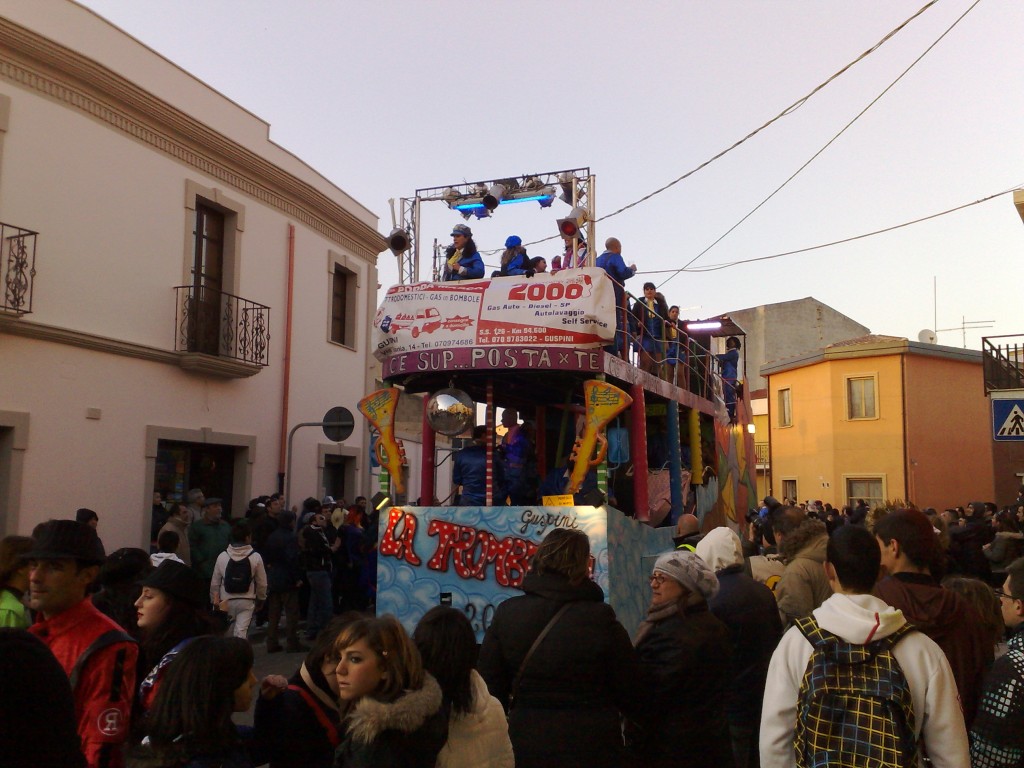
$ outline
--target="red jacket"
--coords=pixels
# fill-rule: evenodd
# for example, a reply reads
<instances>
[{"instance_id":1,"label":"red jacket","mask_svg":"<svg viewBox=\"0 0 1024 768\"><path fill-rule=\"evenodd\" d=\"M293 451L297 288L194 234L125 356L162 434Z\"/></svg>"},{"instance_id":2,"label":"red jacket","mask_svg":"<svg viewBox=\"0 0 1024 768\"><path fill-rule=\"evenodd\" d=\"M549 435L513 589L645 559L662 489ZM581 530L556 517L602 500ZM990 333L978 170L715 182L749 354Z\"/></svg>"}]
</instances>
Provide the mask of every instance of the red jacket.
<instances>
[{"instance_id":1,"label":"red jacket","mask_svg":"<svg viewBox=\"0 0 1024 768\"><path fill-rule=\"evenodd\" d=\"M90 768L120 768L124 763L123 746L129 736L129 719L135 684L138 647L134 642L121 641L105 647L92 654L82 669L73 694L83 752ZM111 630L123 630L120 626L96 609L90 600L86 599L74 607L47 620L40 619L28 629L46 644L69 676L79 658L98 637Z\"/></svg>"}]
</instances>

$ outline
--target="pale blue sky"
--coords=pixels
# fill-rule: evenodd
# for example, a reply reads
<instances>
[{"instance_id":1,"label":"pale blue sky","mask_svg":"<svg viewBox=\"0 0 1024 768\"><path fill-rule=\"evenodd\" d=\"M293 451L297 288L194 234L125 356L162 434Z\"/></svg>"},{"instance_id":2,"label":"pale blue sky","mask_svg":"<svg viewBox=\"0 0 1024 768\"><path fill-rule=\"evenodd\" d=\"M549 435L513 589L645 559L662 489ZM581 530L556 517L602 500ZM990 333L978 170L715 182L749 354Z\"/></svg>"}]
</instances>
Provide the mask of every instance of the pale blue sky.
<instances>
[{"instance_id":1,"label":"pale blue sky","mask_svg":"<svg viewBox=\"0 0 1024 768\"><path fill-rule=\"evenodd\" d=\"M588 165L597 174L597 215L605 215L682 175L763 123L854 59L927 2L806 0L674 2L445 2L321 0L83 0L92 9L271 124L271 136L380 216L382 234L392 228L387 199L411 196L416 188ZM1021 54L1024 4L1016 0L981 0L947 36L867 113L780 193L697 262L695 267L752 258L840 239L934 213L1024 184L1024 58ZM665 286L666 297L698 316L812 295L877 332L914 338L933 322L933 275L938 283L938 328L958 326L962 319L996 321L990 330L967 332L968 347L979 348L981 335L1024 332L1020 301L1024 269L1024 224L1007 195L956 214L855 243L713 272L679 275ZM941 0L887 43L797 110L728 156L638 207L598 224L598 241L614 234L641 271L679 268L724 233L824 145L969 8L974 0ZM481 249L498 248L511 232L528 241L554 234L554 219L567 210L557 206L543 212L529 204L503 208L490 220L471 223ZM422 240L443 239L460 218L438 203L425 206ZM396 260L387 252L379 260L382 283L397 281ZM961 346L960 331L940 332L939 343ZM529 249L550 259L559 249L551 241Z\"/></svg>"}]
</instances>

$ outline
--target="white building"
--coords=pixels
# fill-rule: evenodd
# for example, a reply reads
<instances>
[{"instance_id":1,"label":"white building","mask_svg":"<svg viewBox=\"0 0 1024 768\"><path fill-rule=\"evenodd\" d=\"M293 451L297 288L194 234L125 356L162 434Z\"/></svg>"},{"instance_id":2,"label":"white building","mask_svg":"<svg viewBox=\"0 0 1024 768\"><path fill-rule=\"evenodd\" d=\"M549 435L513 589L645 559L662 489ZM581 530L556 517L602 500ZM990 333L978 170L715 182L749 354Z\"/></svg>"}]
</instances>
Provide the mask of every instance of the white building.
<instances>
[{"instance_id":1,"label":"white building","mask_svg":"<svg viewBox=\"0 0 1024 768\"><path fill-rule=\"evenodd\" d=\"M0 295L0 533L27 533L43 519L71 516L80 505L97 510L107 550L148 542L152 492L176 499L193 486L225 499L226 510L239 517L252 496L277 490L290 428L301 422L320 422L330 406L345 406L356 415L356 430L342 445L329 441L319 428L302 428L294 437L291 503L312 495L371 495L367 430L355 404L373 386L368 345L377 284L376 257L385 247L376 216L297 158L268 139L270 126L82 6L60 0L42 3L0 0Z\"/></svg>"}]
</instances>

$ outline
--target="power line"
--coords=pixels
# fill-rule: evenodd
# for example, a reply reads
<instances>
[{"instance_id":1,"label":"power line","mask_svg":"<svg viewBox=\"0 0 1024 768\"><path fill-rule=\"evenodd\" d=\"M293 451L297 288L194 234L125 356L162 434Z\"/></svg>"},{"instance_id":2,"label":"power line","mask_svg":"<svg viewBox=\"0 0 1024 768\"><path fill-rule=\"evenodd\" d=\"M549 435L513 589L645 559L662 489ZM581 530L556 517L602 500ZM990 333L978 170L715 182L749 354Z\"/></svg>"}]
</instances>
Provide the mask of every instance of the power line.
<instances>
[{"instance_id":1,"label":"power line","mask_svg":"<svg viewBox=\"0 0 1024 768\"><path fill-rule=\"evenodd\" d=\"M669 183L638 199L604 216L596 218L595 223L606 220L638 205L678 184L734 150L782 118L796 111L815 95L858 63L874 52L903 29L912 21L936 4L939 0L930 0L925 5L884 36L875 44L792 104L778 114L731 145ZM555 235L526 243L525 246L535 245L556 239L560 235Z\"/></svg>"},{"instance_id":2,"label":"power line","mask_svg":"<svg viewBox=\"0 0 1024 768\"><path fill-rule=\"evenodd\" d=\"M805 253L855 241L886 233L951 214L992 200L1020 189L1022 185L1018 185L991 195L938 212L877 230L833 241L765 256L756 257L703 267L638 272L638 274L653 274L676 273L683 271L690 273L699 273L716 271L745 264L776 259L781 257Z\"/></svg>"},{"instance_id":3,"label":"power line","mask_svg":"<svg viewBox=\"0 0 1024 768\"><path fill-rule=\"evenodd\" d=\"M870 109L888 93L891 89L953 30L981 0L975 0L955 21L881 92L856 115L836 134L781 184L759 203L714 241L679 269L676 274L684 271L735 230L786 186L816 159ZM673 275L660 283L659 288L672 279Z\"/></svg>"}]
</instances>

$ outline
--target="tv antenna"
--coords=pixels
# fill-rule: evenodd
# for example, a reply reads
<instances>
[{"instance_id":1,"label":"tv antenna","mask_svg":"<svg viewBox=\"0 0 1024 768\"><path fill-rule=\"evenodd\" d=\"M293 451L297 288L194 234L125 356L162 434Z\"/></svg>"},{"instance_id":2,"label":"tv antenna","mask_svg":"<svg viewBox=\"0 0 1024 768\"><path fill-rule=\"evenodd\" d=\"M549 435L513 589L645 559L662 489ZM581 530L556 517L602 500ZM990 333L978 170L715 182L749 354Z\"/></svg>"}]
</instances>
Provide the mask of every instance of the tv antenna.
<instances>
[{"instance_id":1,"label":"tv antenna","mask_svg":"<svg viewBox=\"0 0 1024 768\"><path fill-rule=\"evenodd\" d=\"M966 334L967 330L978 330L986 328L990 328L994 326L994 320L977 320L967 321L963 315L961 324L957 326L943 329L936 329L936 333L941 332L960 330L962 333L962 342L963 348L967 349L966 338Z\"/></svg>"}]
</instances>

